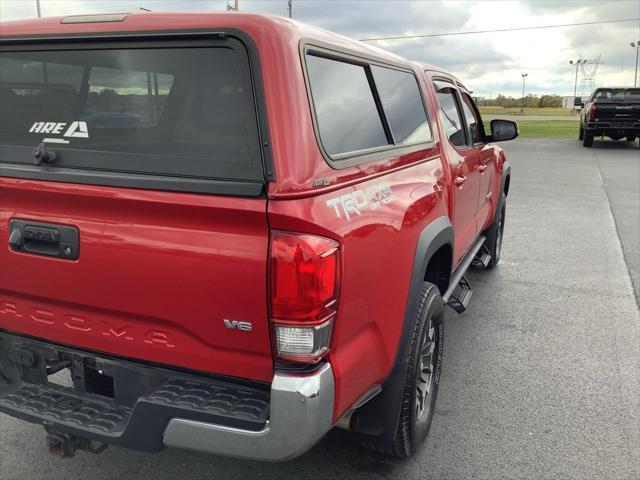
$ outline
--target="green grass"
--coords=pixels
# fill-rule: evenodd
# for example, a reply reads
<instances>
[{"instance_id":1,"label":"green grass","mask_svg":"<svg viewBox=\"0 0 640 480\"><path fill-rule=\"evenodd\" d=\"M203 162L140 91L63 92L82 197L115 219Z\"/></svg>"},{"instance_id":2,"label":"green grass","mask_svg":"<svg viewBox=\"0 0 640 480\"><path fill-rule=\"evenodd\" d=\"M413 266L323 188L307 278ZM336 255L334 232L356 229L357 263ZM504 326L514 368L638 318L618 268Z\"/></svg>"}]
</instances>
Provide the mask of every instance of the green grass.
<instances>
[{"instance_id":1,"label":"green grass","mask_svg":"<svg viewBox=\"0 0 640 480\"><path fill-rule=\"evenodd\" d=\"M571 114L570 110L562 108L548 107L546 108L524 108L522 113L524 116L528 115L563 116L567 116ZM479 107L479 109L481 114L494 115L521 115L520 108L516 107L511 108L488 106Z\"/></svg>"},{"instance_id":2,"label":"green grass","mask_svg":"<svg viewBox=\"0 0 640 480\"><path fill-rule=\"evenodd\" d=\"M527 138L551 138L574 139L578 139L578 122L557 120L531 121L524 120L518 122L520 134L520 137Z\"/></svg>"}]
</instances>

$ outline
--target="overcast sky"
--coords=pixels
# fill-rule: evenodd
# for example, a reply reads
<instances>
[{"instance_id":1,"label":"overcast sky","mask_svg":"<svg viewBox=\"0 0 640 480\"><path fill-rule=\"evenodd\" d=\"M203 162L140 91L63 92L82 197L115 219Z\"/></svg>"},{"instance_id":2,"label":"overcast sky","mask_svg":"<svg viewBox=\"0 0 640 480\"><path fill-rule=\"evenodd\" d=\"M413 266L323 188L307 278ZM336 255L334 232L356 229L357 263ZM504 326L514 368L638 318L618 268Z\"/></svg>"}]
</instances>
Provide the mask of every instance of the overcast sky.
<instances>
[{"instance_id":1,"label":"overcast sky","mask_svg":"<svg viewBox=\"0 0 640 480\"><path fill-rule=\"evenodd\" d=\"M425 61L448 69L457 75L478 95L495 97L497 93L520 96L522 84L521 73L527 72L526 93L538 94L549 93L568 95L573 93L575 68L568 63L570 59L602 57L597 74L597 84L633 85L635 53L629 42L640 40L640 0L586 0L440 1L361 0L357 1L325 0L293 0L293 18L358 39L377 37L457 32L588 22L619 19L635 19L628 22L522 31L382 41L373 44L415 60ZM42 16L133 11L139 6L155 11L224 11L227 0L41 0ZM4 21L36 17L36 0L0 0L0 18ZM240 0L240 10L287 16L287 0ZM593 67L587 66L588 74Z\"/></svg>"}]
</instances>

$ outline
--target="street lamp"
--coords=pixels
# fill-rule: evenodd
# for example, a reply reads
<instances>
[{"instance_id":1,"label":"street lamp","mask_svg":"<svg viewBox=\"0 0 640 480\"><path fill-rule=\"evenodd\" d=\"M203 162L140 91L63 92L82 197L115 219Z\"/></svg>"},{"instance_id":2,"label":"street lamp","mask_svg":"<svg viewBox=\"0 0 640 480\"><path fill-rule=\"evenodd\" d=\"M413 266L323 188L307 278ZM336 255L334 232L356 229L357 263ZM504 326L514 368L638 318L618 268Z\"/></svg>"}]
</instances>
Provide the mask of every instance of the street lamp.
<instances>
[{"instance_id":1,"label":"street lamp","mask_svg":"<svg viewBox=\"0 0 640 480\"><path fill-rule=\"evenodd\" d=\"M525 80L528 75L528 73L523 73L521 74L522 78L522 100L521 113L523 113L523 110L525 102L524 94L525 88Z\"/></svg>"},{"instance_id":2,"label":"street lamp","mask_svg":"<svg viewBox=\"0 0 640 480\"><path fill-rule=\"evenodd\" d=\"M573 109L571 110L575 110L577 95L577 85L578 69L580 64L584 64L588 61L585 59L579 59L575 61L571 60L570 59L569 64L575 64L576 68L575 76L574 91L574 102Z\"/></svg>"},{"instance_id":3,"label":"street lamp","mask_svg":"<svg viewBox=\"0 0 640 480\"><path fill-rule=\"evenodd\" d=\"M639 41L629 43L631 44L629 45L634 48L636 51L635 74L634 77L634 87L637 86L638 68L638 55L640 48L640 40L637 40Z\"/></svg>"}]
</instances>

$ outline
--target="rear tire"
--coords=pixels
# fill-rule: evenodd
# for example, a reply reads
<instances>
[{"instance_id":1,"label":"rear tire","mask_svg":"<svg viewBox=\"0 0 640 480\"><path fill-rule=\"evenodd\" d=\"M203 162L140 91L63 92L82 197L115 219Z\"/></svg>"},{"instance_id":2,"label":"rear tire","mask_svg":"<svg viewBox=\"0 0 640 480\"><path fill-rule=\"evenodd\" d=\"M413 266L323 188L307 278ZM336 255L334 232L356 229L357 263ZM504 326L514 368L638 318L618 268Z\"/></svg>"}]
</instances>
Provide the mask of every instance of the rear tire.
<instances>
[{"instance_id":1,"label":"rear tire","mask_svg":"<svg viewBox=\"0 0 640 480\"><path fill-rule=\"evenodd\" d=\"M589 148L593 146L594 136L593 134L586 132L584 132L583 141L583 146Z\"/></svg>"},{"instance_id":2,"label":"rear tire","mask_svg":"<svg viewBox=\"0 0 640 480\"><path fill-rule=\"evenodd\" d=\"M579 140L583 140L584 136L584 128L581 126L580 125L579 132Z\"/></svg>"},{"instance_id":3,"label":"rear tire","mask_svg":"<svg viewBox=\"0 0 640 480\"><path fill-rule=\"evenodd\" d=\"M403 390L402 403L399 420L393 440L387 444L364 445L386 454L403 459L411 457L420 447L426 438L432 422L441 371L444 333L443 325L444 309L440 292L436 286L425 281L418 302L418 310L407 359L407 368Z\"/></svg>"}]
</instances>

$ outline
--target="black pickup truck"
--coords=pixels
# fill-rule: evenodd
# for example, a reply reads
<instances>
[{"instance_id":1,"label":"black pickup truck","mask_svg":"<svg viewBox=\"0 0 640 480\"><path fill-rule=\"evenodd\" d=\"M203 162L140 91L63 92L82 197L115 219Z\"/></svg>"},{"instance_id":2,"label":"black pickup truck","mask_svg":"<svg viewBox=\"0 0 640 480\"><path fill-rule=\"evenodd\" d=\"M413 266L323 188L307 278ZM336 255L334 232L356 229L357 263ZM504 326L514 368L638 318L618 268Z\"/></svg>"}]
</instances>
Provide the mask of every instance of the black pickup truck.
<instances>
[{"instance_id":1,"label":"black pickup truck","mask_svg":"<svg viewBox=\"0 0 640 480\"><path fill-rule=\"evenodd\" d=\"M628 87L602 87L596 89L582 109L580 120L579 138L585 147L592 147L595 136L606 136L616 141L626 138L627 141L634 142L640 135L640 88Z\"/></svg>"}]
</instances>

